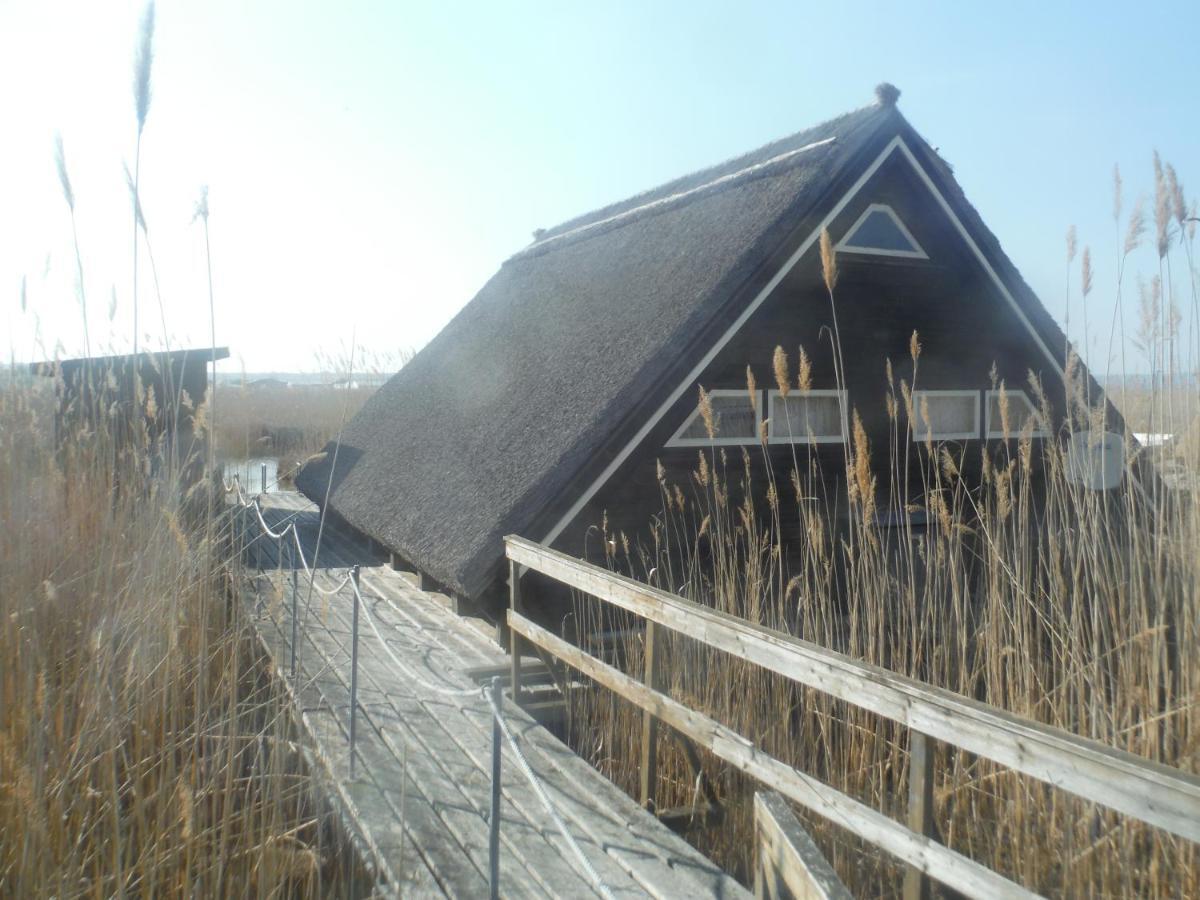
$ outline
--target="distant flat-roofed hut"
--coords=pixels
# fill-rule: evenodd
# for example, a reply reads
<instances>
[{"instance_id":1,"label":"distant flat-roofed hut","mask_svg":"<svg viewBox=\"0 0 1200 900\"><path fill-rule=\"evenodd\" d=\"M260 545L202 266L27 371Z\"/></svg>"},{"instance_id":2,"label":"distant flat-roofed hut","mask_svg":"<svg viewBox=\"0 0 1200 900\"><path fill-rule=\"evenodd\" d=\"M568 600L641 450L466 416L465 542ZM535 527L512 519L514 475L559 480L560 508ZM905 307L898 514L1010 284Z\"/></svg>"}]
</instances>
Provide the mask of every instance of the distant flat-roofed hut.
<instances>
[{"instance_id":1,"label":"distant flat-roofed hut","mask_svg":"<svg viewBox=\"0 0 1200 900\"><path fill-rule=\"evenodd\" d=\"M177 466L185 483L193 483L202 473L208 433L197 434L196 414L207 398L209 364L230 356L227 346L48 361L31 364L33 374L56 378L55 441L60 450L73 438L102 436L111 440L116 458L135 445L147 448L145 457L155 469L169 461Z\"/></svg>"}]
</instances>

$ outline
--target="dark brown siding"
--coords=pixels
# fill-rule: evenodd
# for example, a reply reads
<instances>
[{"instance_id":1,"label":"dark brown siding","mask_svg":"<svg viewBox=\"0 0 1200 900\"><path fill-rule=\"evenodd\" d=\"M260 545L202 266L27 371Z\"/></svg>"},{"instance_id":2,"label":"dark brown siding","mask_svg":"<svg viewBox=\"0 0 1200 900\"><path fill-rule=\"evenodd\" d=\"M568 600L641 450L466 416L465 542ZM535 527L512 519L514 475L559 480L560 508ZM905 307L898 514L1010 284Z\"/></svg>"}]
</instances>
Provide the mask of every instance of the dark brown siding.
<instances>
[{"instance_id":1,"label":"dark brown siding","mask_svg":"<svg viewBox=\"0 0 1200 900\"><path fill-rule=\"evenodd\" d=\"M610 533L646 540L652 517L662 509L656 466L660 460L669 482L689 488L699 450L664 447L671 436L696 407L697 384L709 389L746 389L748 365L762 391L777 387L771 360L777 345L787 352L793 387L800 346L812 361L812 387L836 388L834 354L835 312L850 408L859 414L870 440L881 500L889 484L888 447L895 439L903 452L908 439L904 413L896 424L887 417L887 363L891 362L895 395L900 398L900 383L914 384L914 365L909 344L915 330L922 349L915 370L916 387L930 390L991 388L993 372L1011 388L1026 389L1030 372L1042 379L1053 402L1061 400L1061 382L1054 367L905 161L893 156L829 228L835 244L870 203L886 203L894 209L929 256L929 260L838 254L839 274L833 305L823 284L816 247L810 251L556 541L557 548L594 558L603 553L596 527L606 519ZM760 510L765 509L766 462L784 486L795 462L804 467L815 461L829 480L825 488L831 501L840 491L845 449L841 444L795 446L747 446ZM742 448L726 446L707 453L719 463L724 455L736 486L740 479ZM967 461L967 475L979 469L979 441L956 441L953 449ZM783 520L796 521L791 488L780 490ZM910 457L918 462L924 450L909 444Z\"/></svg>"}]
</instances>

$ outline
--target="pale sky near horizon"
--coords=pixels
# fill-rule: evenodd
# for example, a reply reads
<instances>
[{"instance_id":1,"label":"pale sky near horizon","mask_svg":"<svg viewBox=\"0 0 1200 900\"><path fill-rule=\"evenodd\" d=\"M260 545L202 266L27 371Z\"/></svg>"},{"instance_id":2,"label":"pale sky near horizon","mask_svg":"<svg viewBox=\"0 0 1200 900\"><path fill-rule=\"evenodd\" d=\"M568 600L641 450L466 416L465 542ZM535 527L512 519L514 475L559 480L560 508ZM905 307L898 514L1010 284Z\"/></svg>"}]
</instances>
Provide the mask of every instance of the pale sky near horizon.
<instances>
[{"instance_id":1,"label":"pale sky near horizon","mask_svg":"<svg viewBox=\"0 0 1200 900\"><path fill-rule=\"evenodd\" d=\"M233 349L224 371L309 370L352 343L383 356L424 345L533 232L872 101L872 86L885 79L901 87L900 109L953 166L969 198L1056 318L1064 319L1065 231L1073 222L1094 255L1097 287L1089 299L1090 361L1103 374L1115 299L1117 230L1112 220L1112 166L1123 169L1126 211L1152 188L1151 154L1156 147L1177 169L1190 199L1200 187L1199 4L1033 3L748 3L661 2L462 4L245 2L164 0L157 7L152 101L142 146L142 196L164 303L160 312L144 247L139 277L141 346L162 346L164 319L172 346L208 344L209 327L202 233L190 220L201 185L209 185L217 342ZM132 222L121 161L134 162L132 58L143 3L132 0L0 0L0 296L1 351L20 362L84 349L70 222L54 166L54 134L61 132L75 190L92 350L128 351L132 342ZM1148 249L1131 262L1125 279L1125 330L1137 330L1137 275L1159 271ZM1075 294L1070 333L1082 341L1082 310ZM1191 305L1176 268L1181 306Z\"/></svg>"}]
</instances>

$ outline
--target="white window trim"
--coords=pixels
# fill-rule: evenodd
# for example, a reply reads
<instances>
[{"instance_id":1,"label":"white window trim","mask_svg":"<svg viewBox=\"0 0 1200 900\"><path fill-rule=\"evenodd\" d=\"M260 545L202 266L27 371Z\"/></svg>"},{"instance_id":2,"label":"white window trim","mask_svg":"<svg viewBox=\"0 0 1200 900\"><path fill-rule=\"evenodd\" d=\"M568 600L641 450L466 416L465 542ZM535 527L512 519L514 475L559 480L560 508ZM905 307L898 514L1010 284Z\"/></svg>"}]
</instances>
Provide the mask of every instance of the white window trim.
<instances>
[{"instance_id":1,"label":"white window trim","mask_svg":"<svg viewBox=\"0 0 1200 900\"><path fill-rule=\"evenodd\" d=\"M930 259L922 247L892 208L885 204L870 204L853 224L848 228L840 242L835 247L835 251L859 254L918 259ZM850 237L873 212L882 212L888 216L916 250L895 250L849 244Z\"/></svg>"},{"instance_id":2,"label":"white window trim","mask_svg":"<svg viewBox=\"0 0 1200 900\"><path fill-rule=\"evenodd\" d=\"M683 433L700 417L700 411L698 405L665 444L666 448L722 446L742 446L759 444L763 418L762 391L755 391L754 401L756 434L752 437L722 437L719 432L715 438L701 437L682 437ZM737 396L750 403L750 393L744 389L715 389L707 392L710 398Z\"/></svg>"},{"instance_id":3,"label":"white window trim","mask_svg":"<svg viewBox=\"0 0 1200 900\"><path fill-rule=\"evenodd\" d=\"M788 396L798 395L819 397L828 396L838 397L841 416L841 429L838 435L828 435L776 436L774 427L776 399L783 395L779 390L769 390L767 404L768 430L768 444L786 445L807 444L844 443L844 437L848 432L847 401L847 392L834 389L816 389L807 391L789 390Z\"/></svg>"},{"instance_id":4,"label":"white window trim","mask_svg":"<svg viewBox=\"0 0 1200 900\"><path fill-rule=\"evenodd\" d=\"M1001 423L995 423L997 429L993 429L991 410L991 402L993 397L999 396L1000 390L986 390L984 398L986 409L986 438L990 440L999 439L1004 440L1022 437L1022 430L1010 435L999 430ZM1033 403L1024 390L1016 389L1005 389L1004 393L1008 398L1019 397L1029 404L1037 422L1041 423L1042 427L1036 428L1030 433L1032 438L1045 438L1050 436L1043 420L1041 410Z\"/></svg>"},{"instance_id":5,"label":"white window trim","mask_svg":"<svg viewBox=\"0 0 1200 900\"><path fill-rule=\"evenodd\" d=\"M913 420L909 422L913 443L923 443L928 441L980 439L981 415L980 392L976 390L917 390L912 392ZM974 416L972 430L968 432L950 432L926 434L924 430L926 424L921 415L921 397L929 398L938 397L969 397L973 399Z\"/></svg>"}]
</instances>

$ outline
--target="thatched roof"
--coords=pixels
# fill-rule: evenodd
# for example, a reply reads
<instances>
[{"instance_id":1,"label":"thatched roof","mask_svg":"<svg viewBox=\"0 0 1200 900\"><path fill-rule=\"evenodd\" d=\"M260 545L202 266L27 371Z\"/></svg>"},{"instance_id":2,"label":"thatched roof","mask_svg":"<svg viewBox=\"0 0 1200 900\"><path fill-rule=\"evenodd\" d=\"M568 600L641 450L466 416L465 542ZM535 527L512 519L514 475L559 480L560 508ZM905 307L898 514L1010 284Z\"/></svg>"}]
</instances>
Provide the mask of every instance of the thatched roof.
<instances>
[{"instance_id":1,"label":"thatched roof","mask_svg":"<svg viewBox=\"0 0 1200 900\"><path fill-rule=\"evenodd\" d=\"M702 328L777 245L781 234L822 198L831 179L886 124L900 118L893 108L873 105L550 229L509 261L438 335L372 397L344 431L329 499L330 509L455 592L474 597L485 588L503 554L502 535L523 532L629 410L632 400L673 361L674 351ZM308 496L323 502L334 456L330 452L302 472L297 483Z\"/></svg>"},{"instance_id":2,"label":"thatched roof","mask_svg":"<svg viewBox=\"0 0 1200 900\"><path fill-rule=\"evenodd\" d=\"M721 164L538 233L535 242L512 257L429 345L373 396L345 430L332 477L333 449L303 470L297 484L320 503L331 485L328 508L450 589L468 597L477 597L496 575L503 558L502 535L528 532L545 510L596 456L597 450L626 421L649 386L659 384L689 346L807 218L830 205L831 185L862 165L896 134L915 135L893 105L882 103L843 116Z\"/></svg>"}]
</instances>

